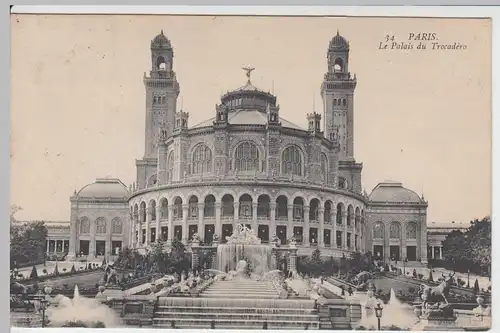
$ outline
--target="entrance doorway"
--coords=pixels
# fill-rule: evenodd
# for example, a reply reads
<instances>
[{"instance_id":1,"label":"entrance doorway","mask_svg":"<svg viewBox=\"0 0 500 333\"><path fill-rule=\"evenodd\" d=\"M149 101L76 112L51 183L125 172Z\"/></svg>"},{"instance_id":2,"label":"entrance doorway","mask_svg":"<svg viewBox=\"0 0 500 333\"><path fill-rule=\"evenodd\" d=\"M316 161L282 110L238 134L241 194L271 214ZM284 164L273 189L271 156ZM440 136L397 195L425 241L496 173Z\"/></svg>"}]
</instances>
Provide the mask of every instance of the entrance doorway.
<instances>
[{"instance_id":1,"label":"entrance doorway","mask_svg":"<svg viewBox=\"0 0 500 333\"><path fill-rule=\"evenodd\" d=\"M391 260L400 261L400 247L398 246L390 246L390 258Z\"/></svg>"},{"instance_id":2,"label":"entrance doorway","mask_svg":"<svg viewBox=\"0 0 500 333\"><path fill-rule=\"evenodd\" d=\"M196 225L190 225L188 228L188 239L191 240L192 240L193 235L198 232L198 226Z\"/></svg>"},{"instance_id":3,"label":"entrance doorway","mask_svg":"<svg viewBox=\"0 0 500 333\"><path fill-rule=\"evenodd\" d=\"M232 224L224 224L222 227L222 232L221 243L225 243L226 241L226 237L227 237L231 236L233 232L233 228Z\"/></svg>"},{"instance_id":4,"label":"entrance doorway","mask_svg":"<svg viewBox=\"0 0 500 333\"><path fill-rule=\"evenodd\" d=\"M205 225L204 239L204 243L206 244L210 244L212 242L215 228L216 227L212 224L209 224Z\"/></svg>"},{"instance_id":5,"label":"entrance doorway","mask_svg":"<svg viewBox=\"0 0 500 333\"><path fill-rule=\"evenodd\" d=\"M277 226L276 229L276 234L277 236L280 240L281 245L285 245L287 241L287 230L286 226Z\"/></svg>"},{"instance_id":6,"label":"entrance doorway","mask_svg":"<svg viewBox=\"0 0 500 333\"><path fill-rule=\"evenodd\" d=\"M81 256L82 255L89 255L89 249L90 241L88 240L80 240L79 248Z\"/></svg>"},{"instance_id":7,"label":"entrance doorway","mask_svg":"<svg viewBox=\"0 0 500 333\"><path fill-rule=\"evenodd\" d=\"M374 259L378 260L382 260L384 256L383 250L383 246L381 245L374 245L373 248L373 253Z\"/></svg>"},{"instance_id":8,"label":"entrance doorway","mask_svg":"<svg viewBox=\"0 0 500 333\"><path fill-rule=\"evenodd\" d=\"M266 225L259 225L258 228L258 238L260 238L262 243L268 243L269 241L269 227Z\"/></svg>"},{"instance_id":9,"label":"entrance doorway","mask_svg":"<svg viewBox=\"0 0 500 333\"><path fill-rule=\"evenodd\" d=\"M416 246L407 246L407 257L408 261L416 261L417 259L417 250Z\"/></svg>"}]
</instances>

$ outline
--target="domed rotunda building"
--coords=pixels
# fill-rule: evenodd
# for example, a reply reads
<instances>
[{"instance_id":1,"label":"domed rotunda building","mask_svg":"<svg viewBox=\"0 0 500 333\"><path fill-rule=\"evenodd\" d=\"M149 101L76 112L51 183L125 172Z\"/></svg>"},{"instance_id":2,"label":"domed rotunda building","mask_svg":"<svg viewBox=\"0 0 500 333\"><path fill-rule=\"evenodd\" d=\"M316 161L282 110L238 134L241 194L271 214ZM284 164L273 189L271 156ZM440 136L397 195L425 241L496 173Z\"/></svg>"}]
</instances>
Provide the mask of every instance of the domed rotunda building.
<instances>
[{"instance_id":1,"label":"domed rotunda building","mask_svg":"<svg viewBox=\"0 0 500 333\"><path fill-rule=\"evenodd\" d=\"M240 223L252 229L264 244L276 236L285 248L293 235L297 243L299 255L309 254L317 247L324 256L340 256L344 253L371 251L374 255L384 259L393 258L427 262L426 215L427 203L415 193L394 182L381 182L369 196L363 193L361 180L362 164L354 159L354 113L353 102L357 79L348 71L350 44L337 33L329 43L325 73L321 90L324 109L320 115L314 109L306 115L308 127L302 128L285 119L284 115L297 110L281 110L275 95L255 87L251 80L252 68L246 67L246 84L223 95L213 111L214 117L189 127L189 113L176 109L180 87L173 67L174 53L171 43L162 32L151 41L151 70L144 78L146 101L145 153L142 159L136 160L137 174L136 182L127 189L119 180L101 180L73 195L69 257L81 254L96 255L97 241L106 254L116 254L115 248L129 247L142 250L161 240L168 246L175 238L189 246L194 235L198 234L203 244L210 244L216 236L222 243ZM104 236L95 236L97 221ZM83 240L91 243L82 248Z\"/></svg>"}]
</instances>

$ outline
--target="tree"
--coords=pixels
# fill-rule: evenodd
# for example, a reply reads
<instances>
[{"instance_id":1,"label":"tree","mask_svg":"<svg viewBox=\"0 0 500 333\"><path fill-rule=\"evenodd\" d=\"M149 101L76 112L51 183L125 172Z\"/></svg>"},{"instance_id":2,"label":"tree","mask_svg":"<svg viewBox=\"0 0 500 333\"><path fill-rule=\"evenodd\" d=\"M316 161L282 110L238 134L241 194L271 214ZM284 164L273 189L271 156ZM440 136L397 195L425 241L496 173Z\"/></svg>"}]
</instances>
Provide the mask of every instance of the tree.
<instances>
[{"instance_id":1,"label":"tree","mask_svg":"<svg viewBox=\"0 0 500 333\"><path fill-rule=\"evenodd\" d=\"M480 220L476 219L470 223L470 227L464 232L456 230L451 232L442 243L443 247L443 257L450 263L452 263L452 269L460 271L467 271L468 268L478 273L485 271L489 274L491 265L491 217L486 217Z\"/></svg>"},{"instance_id":2,"label":"tree","mask_svg":"<svg viewBox=\"0 0 500 333\"><path fill-rule=\"evenodd\" d=\"M76 269L74 265L75 264L73 264L70 271L72 273L70 274L75 274L76 273Z\"/></svg>"},{"instance_id":3,"label":"tree","mask_svg":"<svg viewBox=\"0 0 500 333\"><path fill-rule=\"evenodd\" d=\"M17 212L22 209L17 206L11 206L11 213L10 220L11 224L10 233L10 251L11 267L15 263L19 265L32 263L36 264L41 263L45 260L47 229L43 222L27 223L22 224L18 223L14 215Z\"/></svg>"}]
</instances>

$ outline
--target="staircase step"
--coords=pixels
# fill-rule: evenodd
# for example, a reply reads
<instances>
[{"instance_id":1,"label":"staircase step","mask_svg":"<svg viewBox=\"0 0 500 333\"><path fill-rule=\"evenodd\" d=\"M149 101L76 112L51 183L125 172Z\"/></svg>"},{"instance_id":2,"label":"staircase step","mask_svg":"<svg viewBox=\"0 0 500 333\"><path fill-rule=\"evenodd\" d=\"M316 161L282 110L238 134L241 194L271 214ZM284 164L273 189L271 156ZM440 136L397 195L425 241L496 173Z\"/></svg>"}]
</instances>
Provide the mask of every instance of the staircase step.
<instances>
[{"instance_id":1,"label":"staircase step","mask_svg":"<svg viewBox=\"0 0 500 333\"><path fill-rule=\"evenodd\" d=\"M268 320L291 321L317 321L318 316L313 314L298 314L268 313L235 313L231 312L225 313L215 312L206 312L202 311L198 312L161 312L155 312L154 319L168 319L173 320L177 318L189 318L219 320L225 319L240 320Z\"/></svg>"},{"instance_id":2,"label":"staircase step","mask_svg":"<svg viewBox=\"0 0 500 333\"><path fill-rule=\"evenodd\" d=\"M200 312L215 313L226 313L228 312L236 314L241 313L245 314L249 313L262 314L268 314L281 313L285 315L295 314L300 315L307 315L311 314L315 315L317 314L317 310L313 308L272 308L250 307L211 307L189 306L158 306L157 309L158 312L170 312L175 313L179 312L184 313L196 313Z\"/></svg>"},{"instance_id":3,"label":"staircase step","mask_svg":"<svg viewBox=\"0 0 500 333\"><path fill-rule=\"evenodd\" d=\"M216 328L239 326L245 327L252 326L258 326L262 327L264 323L267 323L268 327L271 326L283 328L288 327L301 326L302 328L307 325L312 328L320 324L318 321L302 320L285 321L279 320L253 319L249 320L245 319L241 320L229 319L215 319L217 320L201 318L153 318L153 324L156 328L158 325L165 326L171 326L173 320L176 326L183 325L187 325L192 328L194 324L201 325L206 324L209 328L213 321Z\"/></svg>"},{"instance_id":4,"label":"staircase step","mask_svg":"<svg viewBox=\"0 0 500 333\"><path fill-rule=\"evenodd\" d=\"M250 324L241 325L227 324L216 324L215 329L240 330L261 330L263 327L263 325L257 324L250 325ZM210 324L203 323L201 324L196 323L194 324L188 324L176 323L175 326L176 329L207 329L211 328ZM275 326L272 324L268 324L266 329L273 330L283 329L292 330L305 330L305 324L304 327L298 325L285 327L281 326ZM166 323L157 323L153 324L153 328L172 328L170 322ZM319 323L315 323L308 327L308 329L319 329Z\"/></svg>"}]
</instances>

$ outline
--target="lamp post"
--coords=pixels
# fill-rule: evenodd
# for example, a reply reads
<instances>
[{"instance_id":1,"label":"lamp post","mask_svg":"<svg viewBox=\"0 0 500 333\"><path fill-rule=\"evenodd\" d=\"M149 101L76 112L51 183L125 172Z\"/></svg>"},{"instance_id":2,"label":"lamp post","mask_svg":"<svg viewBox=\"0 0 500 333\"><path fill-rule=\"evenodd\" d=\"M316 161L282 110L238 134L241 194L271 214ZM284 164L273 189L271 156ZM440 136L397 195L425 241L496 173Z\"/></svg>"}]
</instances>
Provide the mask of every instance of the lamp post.
<instances>
[{"instance_id":1,"label":"lamp post","mask_svg":"<svg viewBox=\"0 0 500 333\"><path fill-rule=\"evenodd\" d=\"M380 332L381 328L381 321L383 306L382 308L380 301L375 308L375 314L377 318L378 324L378 329Z\"/></svg>"},{"instance_id":2,"label":"lamp post","mask_svg":"<svg viewBox=\"0 0 500 333\"><path fill-rule=\"evenodd\" d=\"M40 309L42 312L42 321L41 323L43 329L45 326L45 314L48 304L49 300L49 296L52 290L53 289L49 286L46 286L43 291L43 293L40 289L39 293L40 303Z\"/></svg>"},{"instance_id":3,"label":"lamp post","mask_svg":"<svg viewBox=\"0 0 500 333\"><path fill-rule=\"evenodd\" d=\"M403 271L403 275L406 276L406 264L408 261L409 260L405 257L403 260L403 269L404 267Z\"/></svg>"},{"instance_id":4,"label":"lamp post","mask_svg":"<svg viewBox=\"0 0 500 333\"><path fill-rule=\"evenodd\" d=\"M470 288L470 269L468 269L467 272L467 288Z\"/></svg>"}]
</instances>

